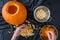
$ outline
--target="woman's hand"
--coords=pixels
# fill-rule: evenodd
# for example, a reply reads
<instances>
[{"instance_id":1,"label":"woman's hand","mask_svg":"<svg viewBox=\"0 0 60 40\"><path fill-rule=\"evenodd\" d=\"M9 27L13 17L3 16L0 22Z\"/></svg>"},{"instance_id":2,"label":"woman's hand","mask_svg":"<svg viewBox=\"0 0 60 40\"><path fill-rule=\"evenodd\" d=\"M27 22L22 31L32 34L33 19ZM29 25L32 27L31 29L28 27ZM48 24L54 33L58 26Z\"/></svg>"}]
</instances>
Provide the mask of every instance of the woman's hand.
<instances>
[{"instance_id":1,"label":"woman's hand","mask_svg":"<svg viewBox=\"0 0 60 40\"><path fill-rule=\"evenodd\" d=\"M54 32L50 31L47 33L48 35L49 40L56 40L57 38Z\"/></svg>"},{"instance_id":2,"label":"woman's hand","mask_svg":"<svg viewBox=\"0 0 60 40\"><path fill-rule=\"evenodd\" d=\"M13 36L11 40L18 40L16 39L20 34L20 32L24 30L26 27L26 25L24 24L19 26L18 26L14 32Z\"/></svg>"}]
</instances>

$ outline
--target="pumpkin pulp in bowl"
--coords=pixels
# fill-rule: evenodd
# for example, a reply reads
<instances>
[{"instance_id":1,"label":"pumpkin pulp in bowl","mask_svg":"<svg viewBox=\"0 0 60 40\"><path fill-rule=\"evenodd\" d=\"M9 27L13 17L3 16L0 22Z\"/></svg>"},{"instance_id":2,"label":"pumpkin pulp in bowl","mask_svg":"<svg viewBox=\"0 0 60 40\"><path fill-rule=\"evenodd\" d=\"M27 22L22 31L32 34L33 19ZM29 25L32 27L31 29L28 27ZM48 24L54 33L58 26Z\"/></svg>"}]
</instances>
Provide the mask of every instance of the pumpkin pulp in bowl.
<instances>
[{"instance_id":1,"label":"pumpkin pulp in bowl","mask_svg":"<svg viewBox=\"0 0 60 40\"><path fill-rule=\"evenodd\" d=\"M58 30L54 27L56 26L50 25L46 25L42 27L40 31L40 35L42 40L44 40L55 39L56 40L58 36Z\"/></svg>"}]
</instances>

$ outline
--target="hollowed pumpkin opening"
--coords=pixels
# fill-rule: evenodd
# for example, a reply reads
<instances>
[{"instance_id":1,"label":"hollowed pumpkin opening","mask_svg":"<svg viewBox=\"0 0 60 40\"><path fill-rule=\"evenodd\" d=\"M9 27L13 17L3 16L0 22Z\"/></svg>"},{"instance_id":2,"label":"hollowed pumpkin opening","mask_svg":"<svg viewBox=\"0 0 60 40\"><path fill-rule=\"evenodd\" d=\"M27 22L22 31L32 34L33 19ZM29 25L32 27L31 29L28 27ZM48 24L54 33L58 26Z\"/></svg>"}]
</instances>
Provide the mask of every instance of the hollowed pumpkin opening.
<instances>
[{"instance_id":1,"label":"hollowed pumpkin opening","mask_svg":"<svg viewBox=\"0 0 60 40\"><path fill-rule=\"evenodd\" d=\"M17 7L13 5L12 5L8 7L8 13L11 14L15 14L17 11Z\"/></svg>"}]
</instances>

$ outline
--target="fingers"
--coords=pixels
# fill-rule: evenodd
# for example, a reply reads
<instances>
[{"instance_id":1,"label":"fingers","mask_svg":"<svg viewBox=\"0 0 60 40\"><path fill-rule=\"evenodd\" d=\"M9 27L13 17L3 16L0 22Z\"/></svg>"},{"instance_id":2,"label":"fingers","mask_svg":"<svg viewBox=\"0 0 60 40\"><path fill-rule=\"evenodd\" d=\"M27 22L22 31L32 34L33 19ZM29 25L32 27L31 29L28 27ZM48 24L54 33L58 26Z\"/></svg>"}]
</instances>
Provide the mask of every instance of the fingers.
<instances>
[{"instance_id":1,"label":"fingers","mask_svg":"<svg viewBox=\"0 0 60 40\"><path fill-rule=\"evenodd\" d=\"M26 28L26 26L27 25L23 24L19 26L18 25L17 30L21 30Z\"/></svg>"},{"instance_id":2,"label":"fingers","mask_svg":"<svg viewBox=\"0 0 60 40\"><path fill-rule=\"evenodd\" d=\"M54 32L50 31L49 30L47 34L49 39L50 40L56 40L56 36Z\"/></svg>"},{"instance_id":3,"label":"fingers","mask_svg":"<svg viewBox=\"0 0 60 40\"><path fill-rule=\"evenodd\" d=\"M48 39L51 40L52 40L52 34L53 33L49 32L46 34L48 35Z\"/></svg>"},{"instance_id":4,"label":"fingers","mask_svg":"<svg viewBox=\"0 0 60 40\"><path fill-rule=\"evenodd\" d=\"M21 24L23 25L19 25L16 29L15 32L17 32L17 33L22 31L26 29L26 25L25 24Z\"/></svg>"}]
</instances>

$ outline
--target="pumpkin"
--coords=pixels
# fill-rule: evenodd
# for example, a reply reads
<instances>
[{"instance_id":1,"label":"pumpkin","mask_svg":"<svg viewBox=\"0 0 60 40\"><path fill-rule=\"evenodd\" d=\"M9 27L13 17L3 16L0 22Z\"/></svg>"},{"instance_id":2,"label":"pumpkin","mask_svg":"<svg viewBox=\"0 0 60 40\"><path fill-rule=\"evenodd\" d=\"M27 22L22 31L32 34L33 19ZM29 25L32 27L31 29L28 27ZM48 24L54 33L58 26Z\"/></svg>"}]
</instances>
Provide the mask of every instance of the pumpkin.
<instances>
[{"instance_id":1,"label":"pumpkin","mask_svg":"<svg viewBox=\"0 0 60 40\"><path fill-rule=\"evenodd\" d=\"M21 3L16 1L10 1L8 2L3 6L2 11L2 16L7 23L14 25L19 25L23 23L24 23L25 19L26 21L27 15L27 10L25 6Z\"/></svg>"}]
</instances>

